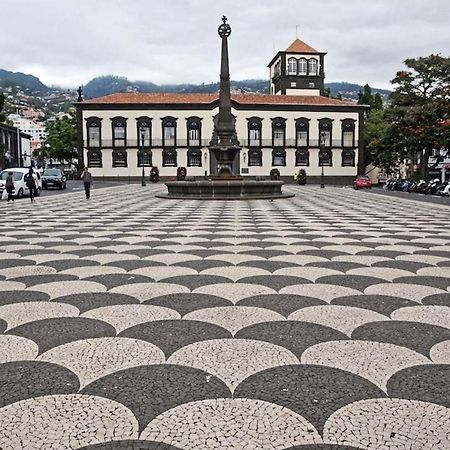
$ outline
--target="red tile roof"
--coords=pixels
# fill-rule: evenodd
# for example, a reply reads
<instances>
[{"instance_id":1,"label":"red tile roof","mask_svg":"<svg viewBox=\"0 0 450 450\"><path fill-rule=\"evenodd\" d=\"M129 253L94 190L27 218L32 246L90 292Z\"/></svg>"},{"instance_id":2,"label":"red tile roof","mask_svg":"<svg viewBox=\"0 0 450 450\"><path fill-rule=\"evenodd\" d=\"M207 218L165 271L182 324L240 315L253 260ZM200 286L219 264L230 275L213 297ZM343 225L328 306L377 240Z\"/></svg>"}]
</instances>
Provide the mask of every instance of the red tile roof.
<instances>
[{"instance_id":1,"label":"red tile roof","mask_svg":"<svg viewBox=\"0 0 450 450\"><path fill-rule=\"evenodd\" d=\"M210 104L219 99L219 94L173 93L116 93L111 95L83 101L83 103L90 104ZM232 94L232 100L240 104L269 105L275 104L300 105L357 106L355 102L346 101L320 96L288 95L248 94Z\"/></svg>"},{"instance_id":2,"label":"red tile roof","mask_svg":"<svg viewBox=\"0 0 450 450\"><path fill-rule=\"evenodd\" d=\"M286 52L305 53L318 53L316 49L313 48L299 39L297 38L286 50Z\"/></svg>"}]
</instances>

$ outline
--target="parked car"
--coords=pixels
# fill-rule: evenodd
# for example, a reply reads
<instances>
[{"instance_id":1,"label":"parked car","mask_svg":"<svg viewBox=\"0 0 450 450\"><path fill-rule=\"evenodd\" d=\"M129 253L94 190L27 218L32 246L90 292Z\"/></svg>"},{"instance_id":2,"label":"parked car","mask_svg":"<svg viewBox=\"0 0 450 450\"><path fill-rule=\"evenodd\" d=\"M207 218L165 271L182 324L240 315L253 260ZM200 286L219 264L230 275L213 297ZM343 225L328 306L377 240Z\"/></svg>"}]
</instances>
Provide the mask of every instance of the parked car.
<instances>
[{"instance_id":1,"label":"parked car","mask_svg":"<svg viewBox=\"0 0 450 450\"><path fill-rule=\"evenodd\" d=\"M13 172L14 180L14 197L21 198L25 195L29 195L29 190L26 185L25 176L30 170L27 168L9 168L0 172L0 199L5 187L5 182L9 171ZM38 181L37 189L38 193L37 192L38 197L41 193L42 185L42 180L40 174L37 170L34 170Z\"/></svg>"},{"instance_id":2,"label":"parked car","mask_svg":"<svg viewBox=\"0 0 450 450\"><path fill-rule=\"evenodd\" d=\"M372 187L372 183L369 177L360 175L361 176L357 176L353 183L353 187L355 190L360 189L366 188L367 189L371 189Z\"/></svg>"},{"instance_id":3,"label":"parked car","mask_svg":"<svg viewBox=\"0 0 450 450\"><path fill-rule=\"evenodd\" d=\"M42 179L42 188L47 189L51 187L56 187L60 189L66 189L67 178L62 170L58 169L50 168L52 169L47 169L43 172Z\"/></svg>"}]
</instances>

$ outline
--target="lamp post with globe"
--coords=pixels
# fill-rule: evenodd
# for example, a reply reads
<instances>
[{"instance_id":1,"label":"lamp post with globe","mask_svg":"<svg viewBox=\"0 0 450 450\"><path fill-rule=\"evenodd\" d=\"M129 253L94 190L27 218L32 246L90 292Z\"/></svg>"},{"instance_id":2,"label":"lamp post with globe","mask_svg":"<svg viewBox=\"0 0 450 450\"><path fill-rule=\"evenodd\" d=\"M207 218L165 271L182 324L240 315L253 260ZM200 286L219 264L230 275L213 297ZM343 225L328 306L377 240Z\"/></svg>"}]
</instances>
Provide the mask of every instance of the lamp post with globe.
<instances>
[{"instance_id":1,"label":"lamp post with globe","mask_svg":"<svg viewBox=\"0 0 450 450\"><path fill-rule=\"evenodd\" d=\"M142 173L141 186L146 186L145 175L145 166L144 147L145 134L145 130L142 126L142 128L140 128L140 132L141 142L140 141L141 147L140 154L142 169Z\"/></svg>"},{"instance_id":2,"label":"lamp post with globe","mask_svg":"<svg viewBox=\"0 0 450 450\"><path fill-rule=\"evenodd\" d=\"M326 155L325 146L326 133L323 130L321 133L320 131L319 142L319 162L321 166L321 181L320 188L325 188L324 179L324 160Z\"/></svg>"}]
</instances>

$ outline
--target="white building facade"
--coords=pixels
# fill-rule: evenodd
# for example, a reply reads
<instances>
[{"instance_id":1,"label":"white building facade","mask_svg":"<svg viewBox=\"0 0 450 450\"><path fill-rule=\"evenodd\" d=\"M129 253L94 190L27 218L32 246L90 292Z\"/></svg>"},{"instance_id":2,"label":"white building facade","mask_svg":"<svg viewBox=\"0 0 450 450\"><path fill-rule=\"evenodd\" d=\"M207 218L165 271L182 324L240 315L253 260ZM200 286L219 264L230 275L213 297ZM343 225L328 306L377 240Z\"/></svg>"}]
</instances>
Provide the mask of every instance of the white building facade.
<instances>
[{"instance_id":1,"label":"white building facade","mask_svg":"<svg viewBox=\"0 0 450 450\"><path fill-rule=\"evenodd\" d=\"M268 177L272 168L279 169L282 178L289 179L302 168L306 171L309 182L319 181L323 165L326 182L344 184L351 182L357 174L364 172L363 123L364 106L322 96L324 75L323 64L324 56L297 39L285 52L279 52L269 65L270 75L270 94L246 94L232 95L232 112L235 119L236 133L242 149L233 163L233 173L246 177ZM141 176L142 167L158 166L162 179L175 178L178 167L186 167L188 176L199 177L214 175L216 171L216 161L209 148L214 129L214 120L218 113L218 94L205 94L117 93L105 97L76 102L78 134L79 161L90 168L94 176L107 179L127 178L136 179Z\"/></svg>"}]
</instances>

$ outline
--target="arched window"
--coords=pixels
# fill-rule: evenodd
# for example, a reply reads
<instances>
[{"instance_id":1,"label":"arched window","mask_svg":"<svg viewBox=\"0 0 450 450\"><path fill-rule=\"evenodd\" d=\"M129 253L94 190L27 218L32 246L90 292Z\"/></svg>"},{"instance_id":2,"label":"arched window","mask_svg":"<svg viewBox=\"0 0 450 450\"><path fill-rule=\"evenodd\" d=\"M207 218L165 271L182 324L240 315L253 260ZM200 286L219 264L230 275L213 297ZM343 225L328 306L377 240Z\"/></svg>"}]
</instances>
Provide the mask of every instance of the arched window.
<instances>
[{"instance_id":1,"label":"arched window","mask_svg":"<svg viewBox=\"0 0 450 450\"><path fill-rule=\"evenodd\" d=\"M355 145L355 135L354 137L355 129L355 121L352 119L344 119L342 122L342 147L354 147Z\"/></svg>"},{"instance_id":2,"label":"arched window","mask_svg":"<svg viewBox=\"0 0 450 450\"><path fill-rule=\"evenodd\" d=\"M305 118L301 118L296 120L296 147L308 147L309 145L309 120Z\"/></svg>"},{"instance_id":3,"label":"arched window","mask_svg":"<svg viewBox=\"0 0 450 450\"><path fill-rule=\"evenodd\" d=\"M294 58L292 57L288 59L288 74L291 75L296 75L297 73L297 60Z\"/></svg>"},{"instance_id":4,"label":"arched window","mask_svg":"<svg viewBox=\"0 0 450 450\"><path fill-rule=\"evenodd\" d=\"M91 117L86 119L87 135L87 148L94 148L101 147L101 119L97 117Z\"/></svg>"},{"instance_id":5,"label":"arched window","mask_svg":"<svg viewBox=\"0 0 450 450\"><path fill-rule=\"evenodd\" d=\"M332 120L327 118L324 118L319 120L319 146L322 147L331 147L332 143Z\"/></svg>"},{"instance_id":6,"label":"arched window","mask_svg":"<svg viewBox=\"0 0 450 450\"><path fill-rule=\"evenodd\" d=\"M299 75L307 75L307 61L305 58L301 58L298 63L298 69Z\"/></svg>"},{"instance_id":7,"label":"arched window","mask_svg":"<svg viewBox=\"0 0 450 450\"><path fill-rule=\"evenodd\" d=\"M309 166L309 150L307 149L297 149L296 154L295 153L296 158L295 165L298 166Z\"/></svg>"},{"instance_id":8,"label":"arched window","mask_svg":"<svg viewBox=\"0 0 450 450\"><path fill-rule=\"evenodd\" d=\"M113 150L112 155L112 159L113 159L112 163L112 167L119 168L123 168L127 167L127 151L125 150Z\"/></svg>"},{"instance_id":9,"label":"arched window","mask_svg":"<svg viewBox=\"0 0 450 450\"><path fill-rule=\"evenodd\" d=\"M248 166L262 166L262 151L259 149L250 149L248 152Z\"/></svg>"},{"instance_id":10,"label":"arched window","mask_svg":"<svg viewBox=\"0 0 450 450\"><path fill-rule=\"evenodd\" d=\"M355 165L355 154L354 150L344 149L342 152L342 166L345 167L354 167Z\"/></svg>"},{"instance_id":11,"label":"arched window","mask_svg":"<svg viewBox=\"0 0 450 450\"><path fill-rule=\"evenodd\" d=\"M313 58L312 58L308 60L308 74L311 75L317 75L317 60Z\"/></svg>"},{"instance_id":12,"label":"arched window","mask_svg":"<svg viewBox=\"0 0 450 450\"><path fill-rule=\"evenodd\" d=\"M142 167L142 166L146 167L150 167L153 165L152 162L152 151L149 149L143 148L145 149L138 150L137 154L138 158L137 159L138 163L138 167Z\"/></svg>"},{"instance_id":13,"label":"arched window","mask_svg":"<svg viewBox=\"0 0 450 450\"><path fill-rule=\"evenodd\" d=\"M177 165L177 152L174 148L169 150L163 150L162 154L163 164L161 164L165 167L176 167Z\"/></svg>"},{"instance_id":14,"label":"arched window","mask_svg":"<svg viewBox=\"0 0 450 450\"><path fill-rule=\"evenodd\" d=\"M165 147L176 146L176 119L172 117L167 117L162 119L162 123L163 133L162 132L163 140L163 146Z\"/></svg>"},{"instance_id":15,"label":"arched window","mask_svg":"<svg viewBox=\"0 0 450 450\"><path fill-rule=\"evenodd\" d=\"M282 118L274 118L276 119L272 119L272 146L275 147L284 147L285 145L285 125L286 119Z\"/></svg>"},{"instance_id":16,"label":"arched window","mask_svg":"<svg viewBox=\"0 0 450 450\"><path fill-rule=\"evenodd\" d=\"M319 166L332 166L332 151L330 148L326 149L327 148L323 148L319 150Z\"/></svg>"},{"instance_id":17,"label":"arched window","mask_svg":"<svg viewBox=\"0 0 450 450\"><path fill-rule=\"evenodd\" d=\"M113 147L113 148L120 147L126 147L126 123L127 119L123 117L116 117L112 119L111 118L112 124Z\"/></svg>"},{"instance_id":18,"label":"arched window","mask_svg":"<svg viewBox=\"0 0 450 450\"><path fill-rule=\"evenodd\" d=\"M257 117L253 117L248 119L248 139L249 147L261 147L262 127L262 119Z\"/></svg>"},{"instance_id":19,"label":"arched window","mask_svg":"<svg viewBox=\"0 0 450 450\"><path fill-rule=\"evenodd\" d=\"M187 128L188 146L199 147L201 144L201 118L196 117L192 117L187 119Z\"/></svg>"},{"instance_id":20,"label":"arched window","mask_svg":"<svg viewBox=\"0 0 450 450\"><path fill-rule=\"evenodd\" d=\"M202 165L202 154L201 149L189 149L187 153L187 166L190 167L201 167Z\"/></svg>"},{"instance_id":21,"label":"arched window","mask_svg":"<svg viewBox=\"0 0 450 450\"><path fill-rule=\"evenodd\" d=\"M101 150L97 149L95 150L88 150L87 157L87 166L91 168L102 168L102 154Z\"/></svg>"},{"instance_id":22,"label":"arched window","mask_svg":"<svg viewBox=\"0 0 450 450\"><path fill-rule=\"evenodd\" d=\"M139 148L147 148L151 147L151 119L147 117L141 117L137 119L137 140Z\"/></svg>"},{"instance_id":23,"label":"arched window","mask_svg":"<svg viewBox=\"0 0 450 450\"><path fill-rule=\"evenodd\" d=\"M272 166L286 166L286 151L284 150L278 149L280 150L273 150L272 153Z\"/></svg>"}]
</instances>

